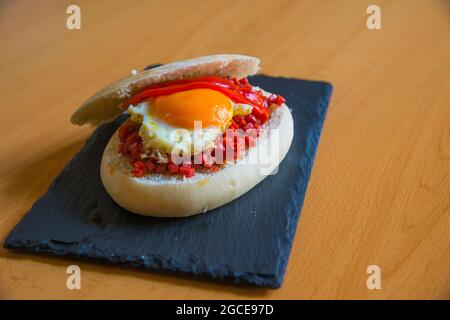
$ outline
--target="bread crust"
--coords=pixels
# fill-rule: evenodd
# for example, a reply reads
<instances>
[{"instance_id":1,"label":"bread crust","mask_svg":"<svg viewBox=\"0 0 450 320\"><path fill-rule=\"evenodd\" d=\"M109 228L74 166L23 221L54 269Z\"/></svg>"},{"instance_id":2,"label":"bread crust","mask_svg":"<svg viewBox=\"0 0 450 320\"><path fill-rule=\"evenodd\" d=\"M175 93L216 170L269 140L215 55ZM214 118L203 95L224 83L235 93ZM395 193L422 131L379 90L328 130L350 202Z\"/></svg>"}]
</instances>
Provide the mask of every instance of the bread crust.
<instances>
[{"instance_id":1,"label":"bread crust","mask_svg":"<svg viewBox=\"0 0 450 320\"><path fill-rule=\"evenodd\" d=\"M110 140L103 154L101 165L101 179L106 190L116 203L132 212L143 215L161 217L184 217L201 213L214 209L237 198L245 193L267 177L267 173L273 172L284 158L288 151L293 138L293 121L291 113L287 106L283 105L272 113L271 118L264 127L268 129L266 134L258 138L258 148L250 148L245 157L236 163L227 165L216 173L198 173L190 179L182 179L169 176L151 175L140 178L131 176L130 171L131 167L126 159L118 154L117 147L120 141L116 132ZM272 129L278 129L279 137L278 152L269 152L266 143L276 131ZM258 153L266 155L265 162L249 163L249 159L254 159L258 158Z\"/></svg>"},{"instance_id":2,"label":"bread crust","mask_svg":"<svg viewBox=\"0 0 450 320\"><path fill-rule=\"evenodd\" d=\"M116 82L108 86L101 90L85 102L71 117L71 123L78 125L88 124L96 125L103 122L112 120L122 112L120 106L129 98L147 86L167 81L179 79L187 79L210 75L241 78L256 74L259 68L259 59L254 57L232 54L221 54L208 56L171 63L152 69L143 71Z\"/></svg>"}]
</instances>

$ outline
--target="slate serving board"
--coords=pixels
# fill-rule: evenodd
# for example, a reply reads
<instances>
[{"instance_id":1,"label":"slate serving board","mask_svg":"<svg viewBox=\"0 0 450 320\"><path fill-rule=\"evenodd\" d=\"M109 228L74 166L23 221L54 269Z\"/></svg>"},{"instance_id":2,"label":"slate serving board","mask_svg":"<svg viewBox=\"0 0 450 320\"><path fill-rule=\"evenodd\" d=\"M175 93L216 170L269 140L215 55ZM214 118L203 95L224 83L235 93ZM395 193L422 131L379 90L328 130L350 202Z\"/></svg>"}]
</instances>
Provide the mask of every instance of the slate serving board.
<instances>
[{"instance_id":1,"label":"slate serving board","mask_svg":"<svg viewBox=\"0 0 450 320\"><path fill-rule=\"evenodd\" d=\"M35 253L68 257L155 270L189 274L203 277L274 288L279 287L282 283L322 127L332 90L329 83L257 75L251 78L250 82L268 91L283 95L292 110L294 121L294 137L292 145L277 174L270 176L243 196L226 205L204 214L188 218L168 219L145 217L132 214L115 204L103 188L99 174L99 168L103 150L111 135L126 117L122 116L112 122L99 126L80 151L54 180L45 195L41 197L8 236L4 244L5 248L22 250Z\"/></svg>"}]
</instances>

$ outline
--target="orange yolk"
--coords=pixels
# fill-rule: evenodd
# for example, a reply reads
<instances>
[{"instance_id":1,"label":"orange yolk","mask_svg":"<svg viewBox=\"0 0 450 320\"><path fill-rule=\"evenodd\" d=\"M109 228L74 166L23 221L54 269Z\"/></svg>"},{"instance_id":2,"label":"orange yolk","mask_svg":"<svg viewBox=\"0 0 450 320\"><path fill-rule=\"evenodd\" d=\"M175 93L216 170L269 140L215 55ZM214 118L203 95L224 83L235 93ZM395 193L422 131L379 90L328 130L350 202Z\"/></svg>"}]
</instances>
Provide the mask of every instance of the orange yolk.
<instances>
[{"instance_id":1,"label":"orange yolk","mask_svg":"<svg viewBox=\"0 0 450 320\"><path fill-rule=\"evenodd\" d=\"M154 101L151 110L152 115L161 120L169 124L178 128L183 128L190 129L194 128L194 121L202 121L202 127L216 126L225 129L233 116L233 106L229 98L220 92L209 89L193 89L164 96L157 97Z\"/></svg>"}]
</instances>

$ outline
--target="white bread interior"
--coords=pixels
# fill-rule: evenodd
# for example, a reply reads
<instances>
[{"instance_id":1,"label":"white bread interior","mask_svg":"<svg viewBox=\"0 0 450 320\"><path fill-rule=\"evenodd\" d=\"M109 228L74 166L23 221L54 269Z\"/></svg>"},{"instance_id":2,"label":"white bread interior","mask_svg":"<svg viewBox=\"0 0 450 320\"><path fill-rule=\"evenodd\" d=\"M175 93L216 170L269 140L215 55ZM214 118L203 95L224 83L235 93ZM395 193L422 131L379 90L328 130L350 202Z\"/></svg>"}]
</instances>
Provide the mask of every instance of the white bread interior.
<instances>
[{"instance_id":1,"label":"white bread interior","mask_svg":"<svg viewBox=\"0 0 450 320\"><path fill-rule=\"evenodd\" d=\"M259 59L254 57L232 54L221 54L208 56L166 64L162 66L141 72L118 81L106 87L87 100L71 117L71 123L78 125L82 125L87 123L95 125L103 122L112 120L122 112L120 106L129 98L147 86L163 82L179 79L186 79L204 76L213 75L224 77L232 77L241 78L256 74L259 68Z\"/></svg>"},{"instance_id":2,"label":"white bread interior","mask_svg":"<svg viewBox=\"0 0 450 320\"><path fill-rule=\"evenodd\" d=\"M284 103L281 107L272 112L271 117L264 127L270 129L279 129L279 151L270 153L264 149L264 140L269 139L273 131L267 130L267 135L261 135L258 139L258 148L250 148L245 157L236 163L227 165L215 173L197 173L193 178L183 179L174 176L150 175L139 178L131 176L130 172L131 168L129 161L118 153L118 145L120 141L116 132L110 140L104 152L101 164L101 179L109 195L121 206L132 212L143 215L162 217L183 217L206 212L229 202L241 196L268 176L261 171L270 172L275 170L287 153L293 138L293 119L290 111ZM248 158L257 157L257 149L266 155L265 164L259 163L249 164Z\"/></svg>"}]
</instances>

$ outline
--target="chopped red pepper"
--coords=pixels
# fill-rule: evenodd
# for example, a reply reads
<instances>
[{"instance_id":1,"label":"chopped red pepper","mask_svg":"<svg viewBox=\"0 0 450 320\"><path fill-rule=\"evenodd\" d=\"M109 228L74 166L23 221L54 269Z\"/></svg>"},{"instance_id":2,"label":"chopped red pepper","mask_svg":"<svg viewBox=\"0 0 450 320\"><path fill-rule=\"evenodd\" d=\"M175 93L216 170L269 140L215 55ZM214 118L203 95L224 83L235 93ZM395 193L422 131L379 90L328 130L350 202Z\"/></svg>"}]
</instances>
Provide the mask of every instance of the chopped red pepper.
<instances>
[{"instance_id":1,"label":"chopped red pepper","mask_svg":"<svg viewBox=\"0 0 450 320\"><path fill-rule=\"evenodd\" d=\"M190 166L191 165L187 166L182 165L179 169L180 173L187 178L189 178L195 175L195 169Z\"/></svg>"},{"instance_id":2,"label":"chopped red pepper","mask_svg":"<svg viewBox=\"0 0 450 320\"><path fill-rule=\"evenodd\" d=\"M245 121L248 123L252 123L253 125L256 121L256 119L254 115L252 114L247 115L245 117Z\"/></svg>"},{"instance_id":3,"label":"chopped red pepper","mask_svg":"<svg viewBox=\"0 0 450 320\"><path fill-rule=\"evenodd\" d=\"M246 123L243 128L245 132L246 131L250 129L254 129L254 127L253 123Z\"/></svg>"},{"instance_id":4,"label":"chopped red pepper","mask_svg":"<svg viewBox=\"0 0 450 320\"><path fill-rule=\"evenodd\" d=\"M125 140L126 143L130 145L137 143L141 141L141 138L137 132L133 132L135 133L130 134Z\"/></svg>"},{"instance_id":5,"label":"chopped red pepper","mask_svg":"<svg viewBox=\"0 0 450 320\"><path fill-rule=\"evenodd\" d=\"M154 170L155 166L155 165L151 159L149 159L144 162L146 168L148 172L152 172Z\"/></svg>"},{"instance_id":6,"label":"chopped red pepper","mask_svg":"<svg viewBox=\"0 0 450 320\"><path fill-rule=\"evenodd\" d=\"M168 171L172 174L177 174L179 172L179 168L177 164L174 163L170 163L166 166L168 167Z\"/></svg>"},{"instance_id":7,"label":"chopped red pepper","mask_svg":"<svg viewBox=\"0 0 450 320\"><path fill-rule=\"evenodd\" d=\"M118 131L119 137L121 141L121 142L125 142L125 141L130 134L137 131L138 127L134 122L130 121L126 121L125 123L121 125Z\"/></svg>"},{"instance_id":8,"label":"chopped red pepper","mask_svg":"<svg viewBox=\"0 0 450 320\"><path fill-rule=\"evenodd\" d=\"M229 127L233 129L238 129L239 127L239 126L233 119Z\"/></svg>"},{"instance_id":9,"label":"chopped red pepper","mask_svg":"<svg viewBox=\"0 0 450 320\"><path fill-rule=\"evenodd\" d=\"M283 96L277 95L274 101L274 103L280 106L287 101L282 97Z\"/></svg>"},{"instance_id":10,"label":"chopped red pepper","mask_svg":"<svg viewBox=\"0 0 450 320\"><path fill-rule=\"evenodd\" d=\"M166 172L167 171L166 164L161 163L157 164L156 163L155 171L154 169L155 173L159 173L161 174Z\"/></svg>"},{"instance_id":11,"label":"chopped red pepper","mask_svg":"<svg viewBox=\"0 0 450 320\"><path fill-rule=\"evenodd\" d=\"M136 177L140 177L144 176L146 172L146 168L144 162L140 161L135 161L132 165L134 169L131 171L134 176Z\"/></svg>"},{"instance_id":12,"label":"chopped red pepper","mask_svg":"<svg viewBox=\"0 0 450 320\"><path fill-rule=\"evenodd\" d=\"M252 112L253 115L258 118L264 123L265 122L269 119L270 115L270 113L269 109L265 108L257 108L253 107Z\"/></svg>"},{"instance_id":13,"label":"chopped red pepper","mask_svg":"<svg viewBox=\"0 0 450 320\"><path fill-rule=\"evenodd\" d=\"M144 152L144 149L142 144L137 142L127 146L129 146L129 152L133 160L134 159L139 159L141 154Z\"/></svg>"}]
</instances>

